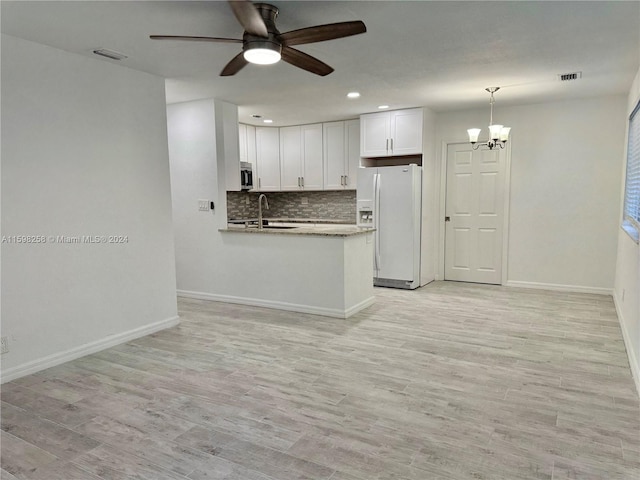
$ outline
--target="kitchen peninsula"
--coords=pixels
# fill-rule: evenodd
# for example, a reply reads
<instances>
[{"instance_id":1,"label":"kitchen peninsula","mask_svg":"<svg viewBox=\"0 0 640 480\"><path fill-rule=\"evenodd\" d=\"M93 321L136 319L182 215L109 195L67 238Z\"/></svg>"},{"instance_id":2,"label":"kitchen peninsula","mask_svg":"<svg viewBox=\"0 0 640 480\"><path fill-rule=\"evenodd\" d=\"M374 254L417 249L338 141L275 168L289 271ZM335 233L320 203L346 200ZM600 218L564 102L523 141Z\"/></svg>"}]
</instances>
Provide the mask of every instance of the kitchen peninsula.
<instances>
[{"instance_id":1,"label":"kitchen peninsula","mask_svg":"<svg viewBox=\"0 0 640 480\"><path fill-rule=\"evenodd\" d=\"M373 303L372 256L372 230L346 225L318 224L272 224L267 228L247 227L243 225L231 225L220 230L227 253L237 260L237 275L251 279L247 284L246 297L237 299L238 303L243 303L341 318L347 318Z\"/></svg>"}]
</instances>

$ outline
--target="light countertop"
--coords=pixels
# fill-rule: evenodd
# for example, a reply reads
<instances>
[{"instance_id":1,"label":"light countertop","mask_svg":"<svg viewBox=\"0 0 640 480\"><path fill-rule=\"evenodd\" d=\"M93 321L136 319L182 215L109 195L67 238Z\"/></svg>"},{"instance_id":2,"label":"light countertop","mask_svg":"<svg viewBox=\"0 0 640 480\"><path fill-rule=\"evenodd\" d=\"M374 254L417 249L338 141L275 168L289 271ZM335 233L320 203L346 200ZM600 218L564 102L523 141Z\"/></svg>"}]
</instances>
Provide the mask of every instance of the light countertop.
<instances>
[{"instance_id":1,"label":"light countertop","mask_svg":"<svg viewBox=\"0 0 640 480\"><path fill-rule=\"evenodd\" d=\"M245 224L237 224L229 223L227 228L219 229L222 232L228 232L252 234L264 234L271 235L275 234L282 235L310 235L321 236L346 237L365 234L374 231L373 229L357 227L355 224L333 224L306 222L302 224L295 222L278 222L270 220L269 225L264 228L260 229L255 226L245 226Z\"/></svg>"}]
</instances>

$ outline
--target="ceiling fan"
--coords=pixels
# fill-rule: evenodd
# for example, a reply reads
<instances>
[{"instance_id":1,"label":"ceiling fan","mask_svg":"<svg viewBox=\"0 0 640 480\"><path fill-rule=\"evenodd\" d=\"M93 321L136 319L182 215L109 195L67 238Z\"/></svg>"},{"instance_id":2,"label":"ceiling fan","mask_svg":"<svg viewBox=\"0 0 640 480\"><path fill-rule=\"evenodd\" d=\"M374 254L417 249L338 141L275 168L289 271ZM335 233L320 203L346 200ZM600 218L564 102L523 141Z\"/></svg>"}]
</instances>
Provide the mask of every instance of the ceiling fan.
<instances>
[{"instance_id":1,"label":"ceiling fan","mask_svg":"<svg viewBox=\"0 0 640 480\"><path fill-rule=\"evenodd\" d=\"M233 43L242 43L243 51L232 59L221 71L220 76L229 76L234 75L249 63L266 64L275 63L281 59L290 64L315 74L322 76L330 74L334 69L318 59L291 47L297 45L319 42L365 33L367 28L362 21L347 21L304 28L283 33L279 32L275 25L275 20L278 14L278 10L275 6L264 3L253 3L248 0L228 0L230 5L237 19L245 31L242 39L194 36L151 35L150 38L156 40L172 40Z\"/></svg>"}]
</instances>

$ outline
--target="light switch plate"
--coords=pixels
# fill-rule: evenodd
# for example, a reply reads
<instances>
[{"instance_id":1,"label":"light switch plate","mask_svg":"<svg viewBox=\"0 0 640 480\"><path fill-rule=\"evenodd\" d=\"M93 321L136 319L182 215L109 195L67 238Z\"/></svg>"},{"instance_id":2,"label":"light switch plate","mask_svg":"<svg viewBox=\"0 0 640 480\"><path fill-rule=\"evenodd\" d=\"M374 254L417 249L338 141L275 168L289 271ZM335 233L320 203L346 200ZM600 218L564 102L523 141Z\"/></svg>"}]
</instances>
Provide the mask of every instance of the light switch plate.
<instances>
[{"instance_id":1,"label":"light switch plate","mask_svg":"<svg viewBox=\"0 0 640 480\"><path fill-rule=\"evenodd\" d=\"M201 211L210 211L210 204L209 200L203 199L199 199L198 202L198 210Z\"/></svg>"}]
</instances>

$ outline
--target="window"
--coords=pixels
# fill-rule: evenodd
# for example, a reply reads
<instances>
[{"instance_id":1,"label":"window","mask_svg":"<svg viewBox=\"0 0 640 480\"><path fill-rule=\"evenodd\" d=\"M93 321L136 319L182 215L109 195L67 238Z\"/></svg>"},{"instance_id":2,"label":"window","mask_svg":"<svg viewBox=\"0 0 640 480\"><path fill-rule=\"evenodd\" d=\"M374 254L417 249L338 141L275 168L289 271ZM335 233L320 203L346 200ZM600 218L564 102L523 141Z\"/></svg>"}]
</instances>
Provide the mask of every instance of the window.
<instances>
[{"instance_id":1,"label":"window","mask_svg":"<svg viewBox=\"0 0 640 480\"><path fill-rule=\"evenodd\" d=\"M623 227L637 242L640 230L640 101L630 116L629 125L629 130L625 189L623 222Z\"/></svg>"}]
</instances>

